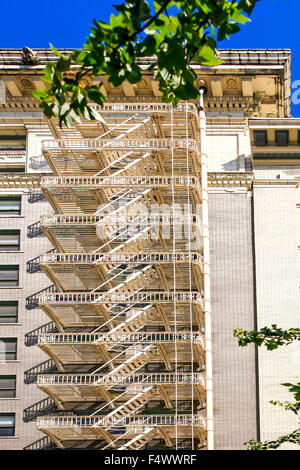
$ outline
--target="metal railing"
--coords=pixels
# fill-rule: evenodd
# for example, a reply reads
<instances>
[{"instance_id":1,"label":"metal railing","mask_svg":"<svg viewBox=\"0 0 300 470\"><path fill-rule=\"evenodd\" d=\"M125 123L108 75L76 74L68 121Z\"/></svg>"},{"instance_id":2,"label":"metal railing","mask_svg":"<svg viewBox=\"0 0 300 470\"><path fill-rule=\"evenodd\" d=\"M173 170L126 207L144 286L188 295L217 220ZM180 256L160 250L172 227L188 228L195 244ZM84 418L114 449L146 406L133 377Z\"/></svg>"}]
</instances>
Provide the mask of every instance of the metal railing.
<instances>
[{"instance_id":1,"label":"metal railing","mask_svg":"<svg viewBox=\"0 0 300 470\"><path fill-rule=\"evenodd\" d=\"M178 263L196 262L202 265L202 256L197 252L184 252L170 253L164 252L138 253L134 252L130 253L126 252L108 253L56 253L54 249L39 256L40 263L51 264L63 263L72 264L99 264L120 263L130 264L137 263L162 264L177 262Z\"/></svg>"},{"instance_id":2,"label":"metal railing","mask_svg":"<svg viewBox=\"0 0 300 470\"><path fill-rule=\"evenodd\" d=\"M52 398L48 397L28 407L23 410L23 418L24 422L34 421L37 417L54 412L57 410L57 406Z\"/></svg>"},{"instance_id":3,"label":"metal railing","mask_svg":"<svg viewBox=\"0 0 300 470\"><path fill-rule=\"evenodd\" d=\"M27 237L32 238L38 237L40 236L44 236L43 232L41 228L41 224L40 221L37 222L28 226L27 229Z\"/></svg>"},{"instance_id":4,"label":"metal railing","mask_svg":"<svg viewBox=\"0 0 300 470\"><path fill-rule=\"evenodd\" d=\"M23 450L40 450L57 449L57 447L55 443L47 436L45 436L24 447Z\"/></svg>"},{"instance_id":5,"label":"metal railing","mask_svg":"<svg viewBox=\"0 0 300 470\"><path fill-rule=\"evenodd\" d=\"M111 427L130 426L134 427L149 426L172 426L176 425L181 426L189 426L189 425L206 427L206 421L204 417L197 415L135 415L121 418L108 418L107 423L104 417L95 416L91 417L78 417L74 416L70 417L41 417L37 419L37 425L38 429L46 428L56 428L81 427L85 428L90 427L97 427L100 419L101 419L101 425Z\"/></svg>"},{"instance_id":6,"label":"metal railing","mask_svg":"<svg viewBox=\"0 0 300 470\"><path fill-rule=\"evenodd\" d=\"M182 187L186 188L187 186L194 187L201 192L201 188L199 178L194 176L146 176L111 176L48 176L42 177L41 182L41 187L54 187L59 186L69 187L88 186L89 188L94 187L98 188L101 187L109 187L113 186L130 188L131 186L135 188L139 186L146 187L144 186L155 187L164 187L169 188L172 184L176 187Z\"/></svg>"},{"instance_id":7,"label":"metal railing","mask_svg":"<svg viewBox=\"0 0 300 470\"><path fill-rule=\"evenodd\" d=\"M41 291L40 292L39 300L40 304L47 303L97 303L171 303L175 301L184 303L195 302L202 303L202 297L200 293L196 291L189 292L189 291L164 292L160 291L133 292L107 293L109 292L100 293L78 292L73 292L65 293L61 292L49 291L54 293L46 293L47 289L53 288L55 286L50 286L50 287Z\"/></svg>"},{"instance_id":8,"label":"metal railing","mask_svg":"<svg viewBox=\"0 0 300 470\"><path fill-rule=\"evenodd\" d=\"M8 158L9 160L18 159L19 162L19 158L20 159L25 162L26 156L26 150L21 150L15 149L11 148L13 149L0 150L0 155L1 159L6 158L4 159Z\"/></svg>"},{"instance_id":9,"label":"metal railing","mask_svg":"<svg viewBox=\"0 0 300 470\"><path fill-rule=\"evenodd\" d=\"M40 294L51 293L53 293L57 291L57 290L54 284L53 284L31 295L26 298L26 302L25 307L29 310L34 309L39 307L39 298Z\"/></svg>"},{"instance_id":10,"label":"metal railing","mask_svg":"<svg viewBox=\"0 0 300 470\"><path fill-rule=\"evenodd\" d=\"M200 343L204 348L204 343L202 335L199 333L191 333L188 331L182 331L178 332L144 332L122 333L59 333L38 335L38 344L92 344L113 342L120 343L136 343L138 342L143 344L150 343L148 344L159 343L169 343L173 345L175 342Z\"/></svg>"},{"instance_id":11,"label":"metal railing","mask_svg":"<svg viewBox=\"0 0 300 470\"><path fill-rule=\"evenodd\" d=\"M92 386L100 384L107 384L110 386L124 384L122 385L139 384L172 384L179 383L188 384L192 383L199 384L203 387L205 387L205 381L203 375L200 373L185 373L181 372L177 373L173 372L161 372L157 373L137 373L125 376L118 375L114 376L110 376L109 380L106 380L106 375L95 374L97 375L83 374L79 375L71 374L41 375L37 376L37 386L64 386L69 385Z\"/></svg>"},{"instance_id":12,"label":"metal railing","mask_svg":"<svg viewBox=\"0 0 300 470\"><path fill-rule=\"evenodd\" d=\"M113 215L108 215L104 217L96 214L66 214L42 215L40 223L44 226L56 226L57 224L72 225L102 225L106 226L111 224L118 225L125 223L129 225L138 226L148 223L165 225L176 224L193 224L200 223L200 218L196 214L188 215L179 215L164 214L158 215L149 213L149 216L143 215L139 216L124 213L124 215L118 214L117 216Z\"/></svg>"},{"instance_id":13,"label":"metal railing","mask_svg":"<svg viewBox=\"0 0 300 470\"><path fill-rule=\"evenodd\" d=\"M50 171L52 171L51 170L48 164L43 155L36 155L38 156L34 156L30 157L29 162L30 160L30 166L32 169L39 170L43 169L43 171L47 170Z\"/></svg>"},{"instance_id":14,"label":"metal railing","mask_svg":"<svg viewBox=\"0 0 300 470\"><path fill-rule=\"evenodd\" d=\"M37 344L38 342L38 336L39 334L48 333L55 333L59 331L55 323L56 322L51 321L25 334L25 345L28 346L32 346Z\"/></svg>"},{"instance_id":15,"label":"metal railing","mask_svg":"<svg viewBox=\"0 0 300 470\"><path fill-rule=\"evenodd\" d=\"M41 271L40 265L41 257L40 255L36 257L27 261L26 266L26 271L29 273L33 273ZM45 253L43 256L47 256L47 254L54 253L56 252L55 248L53 248Z\"/></svg>"},{"instance_id":16,"label":"metal railing","mask_svg":"<svg viewBox=\"0 0 300 470\"><path fill-rule=\"evenodd\" d=\"M169 113L173 110L174 113L182 112L180 113L186 112L194 114L198 120L198 114L197 107L192 103L179 103L175 108L171 104L163 103L104 103L103 105L91 104L91 107L101 113L116 113L116 111L123 113L154 113Z\"/></svg>"},{"instance_id":17,"label":"metal railing","mask_svg":"<svg viewBox=\"0 0 300 470\"><path fill-rule=\"evenodd\" d=\"M54 150L67 151L68 149L72 151L77 150L89 150L93 151L98 150L150 150L148 149L156 150L185 149L187 148L199 154L198 146L194 139L149 139L146 138L142 139L84 139L78 140L72 139L50 140L46 140L42 142L42 149L48 151Z\"/></svg>"},{"instance_id":18,"label":"metal railing","mask_svg":"<svg viewBox=\"0 0 300 470\"><path fill-rule=\"evenodd\" d=\"M29 369L24 372L24 382L27 384L35 383L37 380L38 375L43 374L50 373L57 373L58 369L55 363L52 359L49 359Z\"/></svg>"},{"instance_id":19,"label":"metal railing","mask_svg":"<svg viewBox=\"0 0 300 470\"><path fill-rule=\"evenodd\" d=\"M45 201L46 199L45 195L42 192L38 191L40 192L35 192L30 194L28 198L28 202L30 203L34 203L42 201Z\"/></svg>"}]
</instances>

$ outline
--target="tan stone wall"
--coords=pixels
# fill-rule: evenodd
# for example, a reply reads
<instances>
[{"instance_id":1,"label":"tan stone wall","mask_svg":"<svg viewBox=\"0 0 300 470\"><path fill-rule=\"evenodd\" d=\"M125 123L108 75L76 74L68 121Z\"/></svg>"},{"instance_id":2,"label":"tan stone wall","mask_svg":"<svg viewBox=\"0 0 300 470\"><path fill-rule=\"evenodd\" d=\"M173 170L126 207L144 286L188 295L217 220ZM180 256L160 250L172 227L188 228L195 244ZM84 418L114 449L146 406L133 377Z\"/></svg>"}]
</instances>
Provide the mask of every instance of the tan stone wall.
<instances>
[{"instance_id":1,"label":"tan stone wall","mask_svg":"<svg viewBox=\"0 0 300 470\"><path fill-rule=\"evenodd\" d=\"M248 131L238 130L233 129L228 126L222 130L222 133L212 132L208 129L207 144L206 143L208 159L208 171L213 172L221 172L246 171L250 171L247 167L251 153L249 135Z\"/></svg>"},{"instance_id":2,"label":"tan stone wall","mask_svg":"<svg viewBox=\"0 0 300 470\"><path fill-rule=\"evenodd\" d=\"M254 208L257 296L257 316L258 328L275 324L283 328L299 327L299 256L296 249L300 239L300 231L296 215L297 192L294 185L282 184L277 185L265 184L255 184L254 189ZM258 356L259 362L259 394L261 438L270 440L297 429L297 417L292 413L269 404L269 400L288 400L292 397L281 383L290 382L295 383L299 381L299 366L300 360L298 344L293 344L271 352L260 347Z\"/></svg>"},{"instance_id":3,"label":"tan stone wall","mask_svg":"<svg viewBox=\"0 0 300 470\"><path fill-rule=\"evenodd\" d=\"M253 275L252 231L251 222L251 198L245 193L220 193L209 193L211 265L213 364L214 411L215 446L216 450L242 450L246 441L257 438L256 368L254 347L240 348L232 333L235 328L253 329L255 321Z\"/></svg>"},{"instance_id":4,"label":"tan stone wall","mask_svg":"<svg viewBox=\"0 0 300 470\"><path fill-rule=\"evenodd\" d=\"M23 410L46 397L34 384L24 384L24 372L49 358L36 346L27 347L24 343L24 335L50 320L40 309L26 310L25 305L26 297L51 284L47 277L42 273L30 274L26 272L26 262L52 247L46 237L28 238L27 233L27 227L39 220L40 214L49 212L49 204L45 202L28 203L28 194L22 194L21 216L9 217L0 216L0 223L1 229L21 229L21 239L20 252L15 253L9 252L0 252L0 264L15 264L20 266L19 277L20 275L19 287L8 288L4 287L0 288L0 300L19 300L19 313L18 324L0 324L0 337L16 337L18 342L17 351L17 360L0 364L0 375L17 375L16 399L0 399L0 412L11 413L16 413L16 424L15 437L0 437L0 450L9 449L13 450L20 449L43 436L36 428L35 421L23 422Z\"/></svg>"}]
</instances>

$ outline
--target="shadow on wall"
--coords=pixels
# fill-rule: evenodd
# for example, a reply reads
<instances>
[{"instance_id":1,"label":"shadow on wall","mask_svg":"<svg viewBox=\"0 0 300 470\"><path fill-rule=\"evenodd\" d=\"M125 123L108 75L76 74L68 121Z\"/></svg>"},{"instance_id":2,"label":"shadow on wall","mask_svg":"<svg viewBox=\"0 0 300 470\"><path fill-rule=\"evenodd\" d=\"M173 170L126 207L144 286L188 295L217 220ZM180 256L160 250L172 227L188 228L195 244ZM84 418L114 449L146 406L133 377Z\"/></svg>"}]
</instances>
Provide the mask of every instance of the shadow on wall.
<instances>
[{"instance_id":1,"label":"shadow on wall","mask_svg":"<svg viewBox=\"0 0 300 470\"><path fill-rule=\"evenodd\" d=\"M222 167L224 171L239 171L243 172L244 171L252 171L252 168L251 157L246 157L244 153L238 157L223 164Z\"/></svg>"}]
</instances>

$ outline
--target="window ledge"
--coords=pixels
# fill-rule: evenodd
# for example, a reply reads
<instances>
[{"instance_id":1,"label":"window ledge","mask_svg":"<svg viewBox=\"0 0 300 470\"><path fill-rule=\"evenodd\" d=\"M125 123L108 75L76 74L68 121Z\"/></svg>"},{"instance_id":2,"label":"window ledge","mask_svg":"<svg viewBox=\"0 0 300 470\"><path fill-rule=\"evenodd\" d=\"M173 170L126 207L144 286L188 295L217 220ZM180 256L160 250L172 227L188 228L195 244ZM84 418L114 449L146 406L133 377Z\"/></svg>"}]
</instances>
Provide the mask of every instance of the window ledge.
<instances>
[{"instance_id":1,"label":"window ledge","mask_svg":"<svg viewBox=\"0 0 300 470\"><path fill-rule=\"evenodd\" d=\"M19 363L22 361L18 360L8 360L4 361L0 360L0 364L8 364ZM3 339L5 339L4 337Z\"/></svg>"},{"instance_id":2,"label":"window ledge","mask_svg":"<svg viewBox=\"0 0 300 470\"><path fill-rule=\"evenodd\" d=\"M21 215L10 215L0 214L0 218L25 218L25 216Z\"/></svg>"},{"instance_id":3,"label":"window ledge","mask_svg":"<svg viewBox=\"0 0 300 470\"><path fill-rule=\"evenodd\" d=\"M17 436L0 436L0 439L19 439L19 437Z\"/></svg>"},{"instance_id":4,"label":"window ledge","mask_svg":"<svg viewBox=\"0 0 300 470\"><path fill-rule=\"evenodd\" d=\"M24 287L20 286L0 286L0 289L21 289Z\"/></svg>"},{"instance_id":5,"label":"window ledge","mask_svg":"<svg viewBox=\"0 0 300 470\"><path fill-rule=\"evenodd\" d=\"M19 400L21 399L17 397L13 398L2 398L4 397L0 398L0 402L2 400Z\"/></svg>"},{"instance_id":6,"label":"window ledge","mask_svg":"<svg viewBox=\"0 0 300 470\"><path fill-rule=\"evenodd\" d=\"M0 250L0 254L3 253L24 253L24 251L18 250Z\"/></svg>"},{"instance_id":7,"label":"window ledge","mask_svg":"<svg viewBox=\"0 0 300 470\"><path fill-rule=\"evenodd\" d=\"M7 322L8 323L2 322L4 323L0 323L0 327L11 326L19 326L23 325L22 323L18 323L14 322L15 323Z\"/></svg>"}]
</instances>

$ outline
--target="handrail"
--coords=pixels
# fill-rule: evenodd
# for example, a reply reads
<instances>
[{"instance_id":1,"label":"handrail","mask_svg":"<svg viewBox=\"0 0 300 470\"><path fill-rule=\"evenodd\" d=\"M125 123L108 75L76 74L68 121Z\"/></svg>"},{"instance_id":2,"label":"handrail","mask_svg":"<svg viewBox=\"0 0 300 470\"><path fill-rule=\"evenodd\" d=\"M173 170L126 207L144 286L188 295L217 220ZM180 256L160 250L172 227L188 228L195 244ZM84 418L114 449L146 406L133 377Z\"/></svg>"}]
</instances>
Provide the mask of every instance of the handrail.
<instances>
[{"instance_id":1,"label":"handrail","mask_svg":"<svg viewBox=\"0 0 300 470\"><path fill-rule=\"evenodd\" d=\"M57 408L57 406L53 399L51 397L47 397L47 398L41 400L24 409L23 412L23 418L24 422L28 422L34 420L39 416L46 414L48 414L51 412L55 412Z\"/></svg>"},{"instance_id":2,"label":"handrail","mask_svg":"<svg viewBox=\"0 0 300 470\"><path fill-rule=\"evenodd\" d=\"M37 378L39 374L48 372L48 373L52 372L57 372L58 369L55 363L52 359L49 359L25 371L24 372L24 382L27 384L31 383L36 382Z\"/></svg>"},{"instance_id":3,"label":"handrail","mask_svg":"<svg viewBox=\"0 0 300 470\"><path fill-rule=\"evenodd\" d=\"M34 192L30 193L29 197L28 198L28 202L32 204L33 203L41 201L46 200L46 199L45 195L41 192L40 191L35 193Z\"/></svg>"},{"instance_id":4,"label":"handrail","mask_svg":"<svg viewBox=\"0 0 300 470\"><path fill-rule=\"evenodd\" d=\"M165 150L173 149L185 149L187 148L199 154L197 143L194 139L149 139L145 138L143 139L82 139L80 140L76 139L44 140L42 143L42 150L44 151L59 150L65 152L69 149L73 151L77 149L83 150L83 149L92 151L99 150L147 150L151 149L155 150L160 149Z\"/></svg>"},{"instance_id":5,"label":"handrail","mask_svg":"<svg viewBox=\"0 0 300 470\"><path fill-rule=\"evenodd\" d=\"M39 439L24 447L23 450L38 450L53 449L57 448L57 445L47 436L46 436Z\"/></svg>"},{"instance_id":6,"label":"handrail","mask_svg":"<svg viewBox=\"0 0 300 470\"><path fill-rule=\"evenodd\" d=\"M36 221L38 222L32 224L27 227L27 235L29 238L33 238L39 236L44 236L44 234L41 228L41 224L40 221Z\"/></svg>"},{"instance_id":7,"label":"handrail","mask_svg":"<svg viewBox=\"0 0 300 470\"><path fill-rule=\"evenodd\" d=\"M206 421L204 417L197 415L139 415L131 416L120 418L109 418L106 423L105 417L101 417L102 425L111 427L123 425L124 426L171 426L175 424L185 426L190 425L206 427ZM98 427L99 416L87 417L80 416L64 417L58 417L50 416L48 417L41 417L37 419L37 425L38 429L46 428L73 427Z\"/></svg>"},{"instance_id":8,"label":"handrail","mask_svg":"<svg viewBox=\"0 0 300 470\"><path fill-rule=\"evenodd\" d=\"M84 374L79 375L71 374L39 375L37 376L37 385L40 386L64 386L69 385L92 386L96 386L100 384L108 384L111 386L123 384L123 385L138 384L158 384L193 383L205 386L205 381L203 375L200 373L192 373L180 372L176 374L175 372L160 372L158 373L137 373L130 375L122 376L118 374L115 375L106 380L106 375L96 374L98 375Z\"/></svg>"},{"instance_id":9,"label":"handrail","mask_svg":"<svg viewBox=\"0 0 300 470\"><path fill-rule=\"evenodd\" d=\"M160 252L142 253L134 252L93 253L58 253L51 249L51 255L49 251L39 256L40 263L45 264L59 263L80 264L99 264L122 263L130 264L141 263L151 263L156 264L171 263L175 262L178 263L197 262L202 265L202 256L197 252L178 252L174 253L170 252Z\"/></svg>"},{"instance_id":10,"label":"handrail","mask_svg":"<svg viewBox=\"0 0 300 470\"><path fill-rule=\"evenodd\" d=\"M105 292L101 293L79 292L70 292L66 293L62 292L55 292L51 294L44 294L39 297L40 304L49 303L65 302L78 303L132 303L130 302L139 303L155 302L170 303L175 301L180 302L197 302L202 303L202 297L200 293L196 291L189 292L189 291L164 292L160 291L149 291L144 292L112 293Z\"/></svg>"},{"instance_id":11,"label":"handrail","mask_svg":"<svg viewBox=\"0 0 300 470\"><path fill-rule=\"evenodd\" d=\"M170 187L172 184L179 187L194 186L200 191L201 189L199 177L193 176L162 176L158 175L148 176L116 176L112 175L104 176L87 176L78 175L74 176L45 176L41 178L41 187L55 187L59 185L70 187L84 186L100 188L98 187L108 187L113 186L129 188L131 186L135 188L138 186Z\"/></svg>"},{"instance_id":12,"label":"handrail","mask_svg":"<svg viewBox=\"0 0 300 470\"><path fill-rule=\"evenodd\" d=\"M25 345L27 346L31 346L37 344L38 340L38 335L42 333L52 333L57 332L59 331L55 323L56 322L51 321L25 334Z\"/></svg>"},{"instance_id":13,"label":"handrail","mask_svg":"<svg viewBox=\"0 0 300 470\"><path fill-rule=\"evenodd\" d=\"M142 113L140 112L153 113L169 113L172 111L176 113L181 112L187 113L185 112L191 113L198 117L197 108L194 103L179 103L175 108L171 104L163 103L128 103L104 103L103 105L91 104L91 107L101 113L110 112L114 113L117 111L121 113L135 112Z\"/></svg>"},{"instance_id":14,"label":"handrail","mask_svg":"<svg viewBox=\"0 0 300 470\"><path fill-rule=\"evenodd\" d=\"M27 261L26 266L26 271L30 273L33 273L41 270L40 266L41 256L42 255L39 255ZM54 248L52 249L47 251L43 256L47 256L50 253L55 253L56 251L56 249Z\"/></svg>"},{"instance_id":15,"label":"handrail","mask_svg":"<svg viewBox=\"0 0 300 470\"><path fill-rule=\"evenodd\" d=\"M54 284L51 285L27 297L26 298L26 304L25 306L27 310L32 310L30 309L38 308L39 302L39 294L48 293L48 292L51 293L56 292L57 289L56 288Z\"/></svg>"},{"instance_id":16,"label":"handrail","mask_svg":"<svg viewBox=\"0 0 300 470\"><path fill-rule=\"evenodd\" d=\"M122 223L131 224L135 226L142 224L150 223L155 224L168 225L171 223L177 224L200 223L200 219L198 215L194 214L188 215L175 215L174 218L172 214L153 214L149 213L149 216L141 215L139 216L125 213L122 215L118 214L118 216L112 215L108 215L104 217L96 214L54 214L41 216L41 225L46 226L61 224L81 224L85 225L89 224L96 225L119 225Z\"/></svg>"},{"instance_id":17,"label":"handrail","mask_svg":"<svg viewBox=\"0 0 300 470\"><path fill-rule=\"evenodd\" d=\"M42 334L38 336L38 344L91 344L106 343L107 345L112 342L133 343L140 342L144 344L163 343L167 343L174 344L175 341L179 342L196 343L200 343L202 347L204 344L202 335L199 333L192 333L189 331L180 331L178 332L150 332L110 333L112 332L104 333L64 333Z\"/></svg>"}]
</instances>

